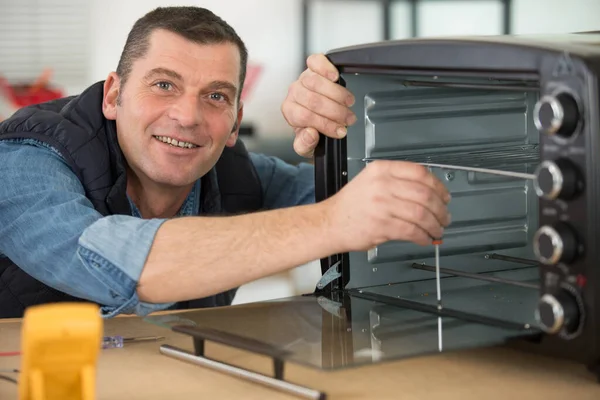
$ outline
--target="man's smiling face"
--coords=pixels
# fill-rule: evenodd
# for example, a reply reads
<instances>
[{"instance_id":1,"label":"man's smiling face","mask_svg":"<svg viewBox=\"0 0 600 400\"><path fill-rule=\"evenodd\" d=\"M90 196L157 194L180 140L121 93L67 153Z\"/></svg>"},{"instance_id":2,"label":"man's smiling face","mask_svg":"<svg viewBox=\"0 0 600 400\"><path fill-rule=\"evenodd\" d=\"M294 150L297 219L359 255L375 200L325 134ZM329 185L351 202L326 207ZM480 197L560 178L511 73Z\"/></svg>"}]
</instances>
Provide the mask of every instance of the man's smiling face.
<instances>
[{"instance_id":1,"label":"man's smiling face","mask_svg":"<svg viewBox=\"0 0 600 400\"><path fill-rule=\"evenodd\" d=\"M237 128L242 117L241 105L237 101L239 91L240 63L240 53L235 44L227 42L215 44L198 44L166 30L155 30L150 37L148 50L145 56L135 61L124 85L120 85L118 104L114 109L119 143L129 166L141 182L150 181L161 186L181 187L188 186L205 174L216 164L225 146L233 146L237 138ZM117 77L114 84L119 86Z\"/></svg>"}]
</instances>

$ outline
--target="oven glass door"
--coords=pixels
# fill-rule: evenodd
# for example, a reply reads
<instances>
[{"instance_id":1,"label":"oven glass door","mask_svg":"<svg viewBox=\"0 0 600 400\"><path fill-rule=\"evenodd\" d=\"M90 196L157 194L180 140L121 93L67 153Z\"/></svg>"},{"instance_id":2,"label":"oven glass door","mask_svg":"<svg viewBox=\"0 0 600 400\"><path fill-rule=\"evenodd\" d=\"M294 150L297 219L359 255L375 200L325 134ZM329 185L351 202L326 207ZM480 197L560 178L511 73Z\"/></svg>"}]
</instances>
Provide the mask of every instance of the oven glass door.
<instances>
[{"instance_id":1,"label":"oven glass door","mask_svg":"<svg viewBox=\"0 0 600 400\"><path fill-rule=\"evenodd\" d=\"M225 344L236 348L238 340L251 340L281 355L283 360L319 369L330 370L378 363L385 361L479 347L500 345L510 340L535 335L540 332L526 324L477 316L452 309L445 309L440 312L434 307L429 308L412 302L394 304L384 297L384 302L373 299L370 294L351 291L337 299L316 295L309 295L217 308L146 317L147 322L169 328L183 326L200 331L208 329L230 339Z\"/></svg>"}]
</instances>

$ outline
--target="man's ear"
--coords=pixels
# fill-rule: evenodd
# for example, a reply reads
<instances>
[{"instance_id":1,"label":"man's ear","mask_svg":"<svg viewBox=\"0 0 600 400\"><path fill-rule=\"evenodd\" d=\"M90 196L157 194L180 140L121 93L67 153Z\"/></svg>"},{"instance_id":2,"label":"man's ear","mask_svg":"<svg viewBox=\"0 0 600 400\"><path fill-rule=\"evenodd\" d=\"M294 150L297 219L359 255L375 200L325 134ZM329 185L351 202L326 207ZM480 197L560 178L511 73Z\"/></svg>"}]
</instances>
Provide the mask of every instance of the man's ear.
<instances>
[{"instance_id":1,"label":"man's ear","mask_svg":"<svg viewBox=\"0 0 600 400\"><path fill-rule=\"evenodd\" d=\"M115 72L111 72L108 76L104 83L104 93L102 106L102 110L105 117L110 120L116 120L117 114L117 109L120 90L120 80L118 76Z\"/></svg>"},{"instance_id":2,"label":"man's ear","mask_svg":"<svg viewBox=\"0 0 600 400\"><path fill-rule=\"evenodd\" d=\"M243 116L243 103L241 100L240 102L236 121L233 127L229 137L226 143L226 146L231 147L235 146L239 133L239 129Z\"/></svg>"}]
</instances>

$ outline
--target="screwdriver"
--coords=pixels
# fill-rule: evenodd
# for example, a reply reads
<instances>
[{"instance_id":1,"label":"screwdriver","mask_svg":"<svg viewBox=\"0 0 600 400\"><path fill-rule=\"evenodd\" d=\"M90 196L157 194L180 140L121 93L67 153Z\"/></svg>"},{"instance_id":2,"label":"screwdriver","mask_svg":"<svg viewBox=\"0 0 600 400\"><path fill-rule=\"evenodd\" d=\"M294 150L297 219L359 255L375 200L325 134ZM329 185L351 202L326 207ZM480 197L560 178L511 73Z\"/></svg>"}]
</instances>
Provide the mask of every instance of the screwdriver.
<instances>
[{"instance_id":1,"label":"screwdriver","mask_svg":"<svg viewBox=\"0 0 600 400\"><path fill-rule=\"evenodd\" d=\"M440 280L440 268L439 251L439 247L443 242L441 238L432 240L435 247L435 257L436 279L437 301L438 310L442 309L441 295Z\"/></svg>"},{"instance_id":2,"label":"screwdriver","mask_svg":"<svg viewBox=\"0 0 600 400\"><path fill-rule=\"evenodd\" d=\"M118 335L113 336L107 336L103 337L102 344L102 349L120 348L124 347L124 344L130 342L158 341L164 339L164 337L160 336L136 337L125 337Z\"/></svg>"},{"instance_id":3,"label":"screwdriver","mask_svg":"<svg viewBox=\"0 0 600 400\"><path fill-rule=\"evenodd\" d=\"M441 238L432 240L435 247L435 263L436 275L437 297L437 305L438 311L442 310L441 294L440 279L440 270L439 251L439 247L443 242ZM438 315L438 348L441 353L442 350L442 323L441 316Z\"/></svg>"}]
</instances>

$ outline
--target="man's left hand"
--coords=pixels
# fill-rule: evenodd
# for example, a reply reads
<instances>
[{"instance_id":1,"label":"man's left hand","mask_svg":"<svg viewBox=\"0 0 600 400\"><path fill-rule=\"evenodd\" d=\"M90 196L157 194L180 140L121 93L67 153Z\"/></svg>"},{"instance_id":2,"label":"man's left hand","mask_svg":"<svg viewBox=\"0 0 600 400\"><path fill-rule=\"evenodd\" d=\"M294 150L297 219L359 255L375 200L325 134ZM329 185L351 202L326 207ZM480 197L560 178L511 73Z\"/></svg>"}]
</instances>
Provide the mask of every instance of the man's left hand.
<instances>
[{"instance_id":1,"label":"man's left hand","mask_svg":"<svg viewBox=\"0 0 600 400\"><path fill-rule=\"evenodd\" d=\"M333 64L322 54L317 54L307 57L307 69L300 75L299 79L290 85L287 96L282 105L281 110L285 119L295 132L294 149L300 156L311 157L317 145L319 138L318 132L333 138L343 138L347 132L346 127L356 123L356 117L349 107L353 105L355 100L353 95L344 87L336 83L339 78L339 73Z\"/></svg>"}]
</instances>

